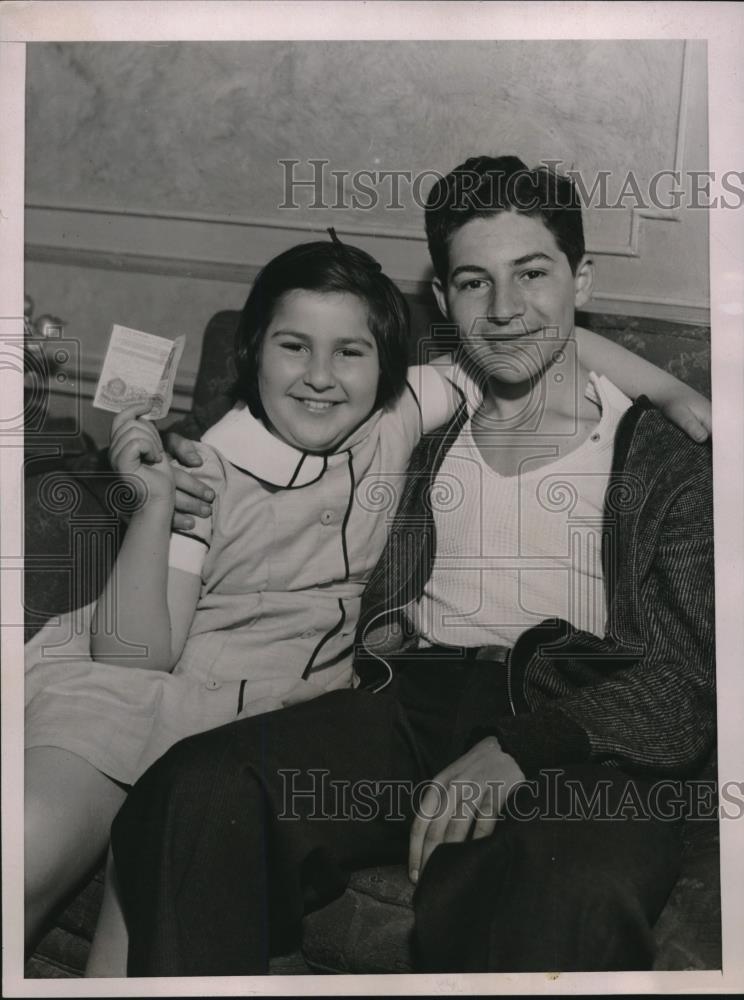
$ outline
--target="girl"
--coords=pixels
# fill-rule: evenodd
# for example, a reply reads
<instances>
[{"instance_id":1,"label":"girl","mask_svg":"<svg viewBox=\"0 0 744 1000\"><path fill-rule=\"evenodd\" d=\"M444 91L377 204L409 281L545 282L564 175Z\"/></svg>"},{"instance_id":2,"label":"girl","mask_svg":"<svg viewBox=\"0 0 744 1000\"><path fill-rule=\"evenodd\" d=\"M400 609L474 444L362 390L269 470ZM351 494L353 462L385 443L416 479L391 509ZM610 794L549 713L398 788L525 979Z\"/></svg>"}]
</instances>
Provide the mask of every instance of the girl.
<instances>
[{"instance_id":1,"label":"girl","mask_svg":"<svg viewBox=\"0 0 744 1000\"><path fill-rule=\"evenodd\" d=\"M182 737L352 684L352 648L362 589L380 554L409 457L420 436L450 417L459 397L449 382L434 366L406 371L408 314L404 298L369 254L335 242L302 244L272 260L256 278L237 330L237 406L206 433L198 447L202 477L215 492L213 514L188 533L170 534L175 492L174 473L152 425L143 420L147 405L132 406L112 421L111 463L118 472L133 476L143 504L131 519L114 570L95 606L87 610L90 635L69 636L70 616L38 633L28 648L26 735L26 940L33 940L49 912L95 865L107 843L110 825L129 788L151 763ZM607 372L627 392L688 399L704 415L706 404L699 396L622 349L581 330L578 338L585 366ZM54 656L55 639L64 644L64 659Z\"/></svg>"}]
</instances>

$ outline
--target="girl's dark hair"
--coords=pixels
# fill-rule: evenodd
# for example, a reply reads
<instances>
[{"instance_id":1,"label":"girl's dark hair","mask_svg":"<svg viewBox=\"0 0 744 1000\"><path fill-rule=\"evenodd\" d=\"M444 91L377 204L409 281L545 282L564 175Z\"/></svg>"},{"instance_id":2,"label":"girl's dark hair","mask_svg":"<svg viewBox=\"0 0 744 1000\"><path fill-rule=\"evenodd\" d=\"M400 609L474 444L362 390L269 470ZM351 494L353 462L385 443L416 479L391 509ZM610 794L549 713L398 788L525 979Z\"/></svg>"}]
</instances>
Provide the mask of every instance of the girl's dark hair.
<instances>
[{"instance_id":1,"label":"girl's dark hair","mask_svg":"<svg viewBox=\"0 0 744 1000\"><path fill-rule=\"evenodd\" d=\"M502 212L511 211L540 218L553 235L559 248L566 256L574 275L585 251L581 204L575 185L571 179L543 166L529 169L521 159L508 155L499 157L481 156L470 158L436 183L428 195L425 211L425 222L430 254L438 278L446 284L449 265L449 244L454 233L473 218L485 218Z\"/></svg>"},{"instance_id":2,"label":"girl's dark hair","mask_svg":"<svg viewBox=\"0 0 744 1000\"><path fill-rule=\"evenodd\" d=\"M254 416L264 417L258 389L258 371L261 348L266 331L282 296L294 290L303 290L321 293L348 293L356 296L368 306L369 328L377 344L381 376L374 408L386 406L395 400L404 389L408 360L409 312L405 298L393 282L383 273L378 262L364 251L336 240L332 242L320 241L298 245L273 258L257 275L241 314L236 332L235 347L237 378L233 392L234 400L247 403Z\"/></svg>"}]
</instances>

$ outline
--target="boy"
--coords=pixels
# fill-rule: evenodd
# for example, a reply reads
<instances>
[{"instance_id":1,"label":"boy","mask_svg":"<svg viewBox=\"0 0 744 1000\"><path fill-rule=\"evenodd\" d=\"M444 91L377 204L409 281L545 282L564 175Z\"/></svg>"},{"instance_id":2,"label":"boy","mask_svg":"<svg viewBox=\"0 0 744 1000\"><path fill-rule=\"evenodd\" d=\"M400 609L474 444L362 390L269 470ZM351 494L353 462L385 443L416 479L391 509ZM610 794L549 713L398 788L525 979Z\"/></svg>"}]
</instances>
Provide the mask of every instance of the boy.
<instances>
[{"instance_id":1,"label":"boy","mask_svg":"<svg viewBox=\"0 0 744 1000\"><path fill-rule=\"evenodd\" d=\"M451 172L430 192L426 220L439 306L460 327L462 406L451 424L423 442L414 458L386 551L366 590L358 641L360 677L379 691L341 691L185 741L164 756L135 787L113 827L112 843L131 932L129 974L254 974L266 970L270 948L298 924L304 908L321 905L342 892L347 870L406 857L414 880L418 958L424 971L554 971L650 968L651 929L678 874L681 823L669 819L670 778L695 774L711 750L714 728L712 531L709 449L693 444L642 399L633 406L611 383L583 371L573 355L574 310L590 297L593 265L585 256L580 209L570 182L511 158L478 157ZM327 816L312 795L296 797L288 820L285 774L310 762L340 783L379 782L381 801L388 781L413 787L434 778L422 801L407 801L405 818Z\"/></svg>"}]
</instances>

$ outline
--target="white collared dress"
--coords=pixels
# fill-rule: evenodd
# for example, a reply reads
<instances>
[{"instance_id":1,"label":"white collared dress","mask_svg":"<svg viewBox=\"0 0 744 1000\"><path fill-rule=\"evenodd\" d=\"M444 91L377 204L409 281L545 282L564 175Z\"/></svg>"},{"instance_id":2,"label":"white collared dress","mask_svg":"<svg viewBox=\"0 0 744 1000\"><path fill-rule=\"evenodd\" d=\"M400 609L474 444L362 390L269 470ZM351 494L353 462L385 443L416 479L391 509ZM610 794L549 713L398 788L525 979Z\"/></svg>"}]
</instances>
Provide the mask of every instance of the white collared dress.
<instances>
[{"instance_id":1,"label":"white collared dress","mask_svg":"<svg viewBox=\"0 0 744 1000\"><path fill-rule=\"evenodd\" d=\"M91 660L89 630L93 606L48 623L26 646L26 747L53 746L77 753L113 779L130 784L176 741L244 716L279 708L286 697L314 695L352 684L352 650L363 588L382 550L401 491L410 454L423 433L443 423L452 414L453 396L441 374L429 366L409 370L408 386L394 406L371 415L334 453L322 456L303 453L273 436L243 405L232 409L198 444L204 463L198 475L216 490L212 516L200 522L192 534L171 537L170 566L201 575L200 594L184 651L171 673L137 667L137 637L133 637L132 666L114 666Z\"/></svg>"}]
</instances>

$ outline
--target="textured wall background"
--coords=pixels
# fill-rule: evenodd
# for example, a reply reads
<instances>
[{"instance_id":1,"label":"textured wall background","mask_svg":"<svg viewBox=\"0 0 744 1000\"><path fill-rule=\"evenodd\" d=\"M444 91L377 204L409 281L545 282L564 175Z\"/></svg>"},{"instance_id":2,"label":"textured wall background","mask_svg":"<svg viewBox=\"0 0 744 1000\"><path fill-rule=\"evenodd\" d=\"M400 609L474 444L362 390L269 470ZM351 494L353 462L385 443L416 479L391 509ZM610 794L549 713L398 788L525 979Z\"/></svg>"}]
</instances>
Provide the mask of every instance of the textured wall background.
<instances>
[{"instance_id":1,"label":"textured wall background","mask_svg":"<svg viewBox=\"0 0 744 1000\"><path fill-rule=\"evenodd\" d=\"M29 145L30 157L27 194L31 201L57 200L85 205L272 217L282 199L280 158L329 158L333 169L397 169L446 171L474 151L516 151L531 164L543 157L558 158L591 174L607 168L622 174L633 168L641 178L673 165L682 63L682 42L471 42L463 43L377 42L33 45L29 53ZM382 203L367 214L339 209L333 215L351 226L392 223ZM408 204L399 222L418 233L421 211ZM332 202L335 188L329 177L326 194ZM306 209L297 221L310 221L313 213Z\"/></svg>"},{"instance_id":2,"label":"textured wall background","mask_svg":"<svg viewBox=\"0 0 744 1000\"><path fill-rule=\"evenodd\" d=\"M240 306L252 273L274 252L332 224L357 237L410 292L428 275L422 212L403 183L400 211L384 207L389 181L378 189L380 200L368 210L308 208L313 193L297 190L298 210L278 209L284 197L279 159L326 158L331 170L446 171L473 152L515 152L529 163L551 158L580 171L590 186L598 170L612 170L611 193L631 169L644 189L654 171L707 168L705 49L680 42L324 42L31 44L28 48L27 115L28 288L40 311L54 311L68 321L67 333L82 341L84 391L88 393L113 321L172 336L186 332L187 346L180 370L186 388L194 377L205 320L219 308ZM707 303L707 217L692 210L642 220L628 208L587 212L587 236L598 263L597 308L700 320ZM333 204L337 188L329 175L325 195ZM420 187L424 196L434 179L430 175Z\"/></svg>"}]
</instances>

